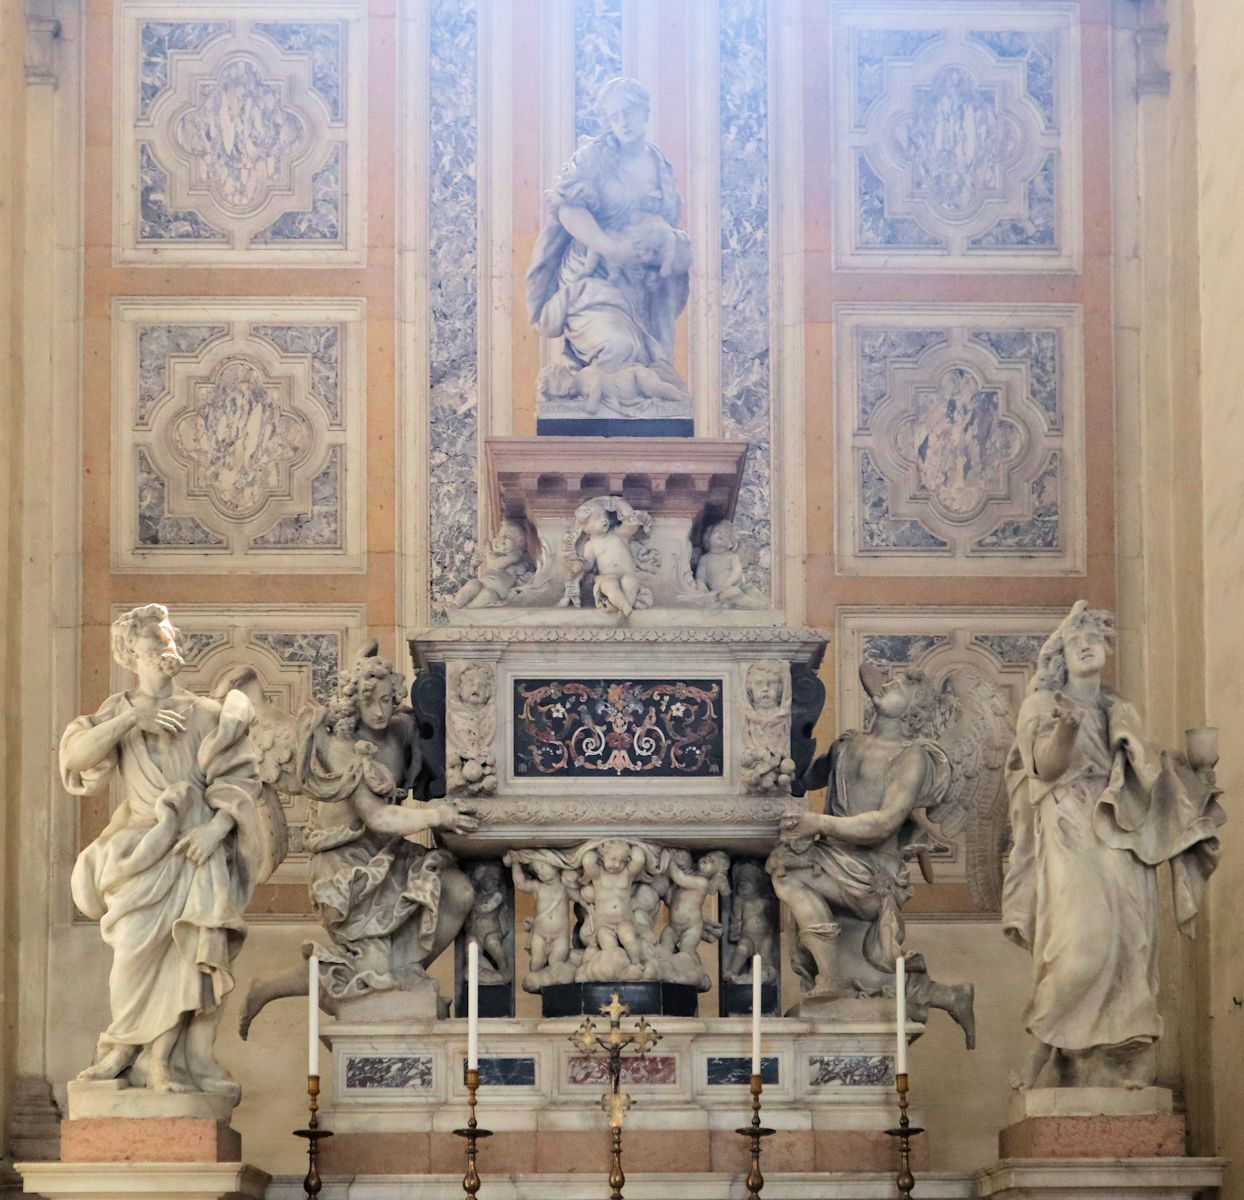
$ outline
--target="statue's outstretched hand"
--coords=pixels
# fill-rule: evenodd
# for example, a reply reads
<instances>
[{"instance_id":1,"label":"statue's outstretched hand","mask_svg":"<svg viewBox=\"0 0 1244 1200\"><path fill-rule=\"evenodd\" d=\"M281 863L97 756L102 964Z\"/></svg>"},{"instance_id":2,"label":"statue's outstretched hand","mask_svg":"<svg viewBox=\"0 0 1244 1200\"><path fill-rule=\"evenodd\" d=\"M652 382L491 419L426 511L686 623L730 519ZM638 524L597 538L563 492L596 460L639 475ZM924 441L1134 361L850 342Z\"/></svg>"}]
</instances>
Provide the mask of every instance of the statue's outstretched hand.
<instances>
[{"instance_id":1,"label":"statue's outstretched hand","mask_svg":"<svg viewBox=\"0 0 1244 1200\"><path fill-rule=\"evenodd\" d=\"M452 803L437 804L433 828L461 834L475 831L479 826L479 820L472 808Z\"/></svg>"}]
</instances>

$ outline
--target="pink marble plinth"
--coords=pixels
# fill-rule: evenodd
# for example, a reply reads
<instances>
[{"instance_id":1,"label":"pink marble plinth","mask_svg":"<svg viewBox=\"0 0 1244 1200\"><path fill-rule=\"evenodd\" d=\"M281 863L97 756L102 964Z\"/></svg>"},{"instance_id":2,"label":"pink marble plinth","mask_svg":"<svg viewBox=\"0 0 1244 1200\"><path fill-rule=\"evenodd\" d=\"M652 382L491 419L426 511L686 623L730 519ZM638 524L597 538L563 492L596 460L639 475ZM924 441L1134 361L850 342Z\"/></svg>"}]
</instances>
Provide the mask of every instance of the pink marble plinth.
<instances>
[{"instance_id":1,"label":"pink marble plinth","mask_svg":"<svg viewBox=\"0 0 1244 1200\"><path fill-rule=\"evenodd\" d=\"M1176 1114L1138 1114L1131 1115L1051 1116L1029 1117L1002 1129L999 1135L999 1155L1004 1159L1049 1158L1114 1158L1179 1157L1185 1153L1185 1118Z\"/></svg>"},{"instance_id":2,"label":"pink marble plinth","mask_svg":"<svg viewBox=\"0 0 1244 1200\"><path fill-rule=\"evenodd\" d=\"M61 1121L61 1161L68 1163L236 1163L241 1161L241 1137L227 1122L196 1118L153 1117L149 1118L84 1118Z\"/></svg>"}]
</instances>

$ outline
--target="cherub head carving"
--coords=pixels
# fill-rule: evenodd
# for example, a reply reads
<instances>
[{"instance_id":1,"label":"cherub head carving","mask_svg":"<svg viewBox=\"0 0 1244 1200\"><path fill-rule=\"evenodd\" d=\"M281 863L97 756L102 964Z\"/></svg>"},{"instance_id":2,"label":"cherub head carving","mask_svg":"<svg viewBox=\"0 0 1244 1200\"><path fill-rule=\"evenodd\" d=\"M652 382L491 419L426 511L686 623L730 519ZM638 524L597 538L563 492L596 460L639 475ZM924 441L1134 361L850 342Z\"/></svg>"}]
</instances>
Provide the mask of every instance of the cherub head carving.
<instances>
[{"instance_id":1,"label":"cherub head carving","mask_svg":"<svg viewBox=\"0 0 1244 1200\"><path fill-rule=\"evenodd\" d=\"M457 696L459 701L468 707L474 709L484 708L494 697L494 683L491 667L482 663L469 663L461 669L457 682Z\"/></svg>"},{"instance_id":2,"label":"cherub head carving","mask_svg":"<svg viewBox=\"0 0 1244 1200\"><path fill-rule=\"evenodd\" d=\"M750 704L758 713L775 713L783 709L785 696L785 672L777 662L754 662L747 668L745 685L747 697Z\"/></svg>"}]
</instances>

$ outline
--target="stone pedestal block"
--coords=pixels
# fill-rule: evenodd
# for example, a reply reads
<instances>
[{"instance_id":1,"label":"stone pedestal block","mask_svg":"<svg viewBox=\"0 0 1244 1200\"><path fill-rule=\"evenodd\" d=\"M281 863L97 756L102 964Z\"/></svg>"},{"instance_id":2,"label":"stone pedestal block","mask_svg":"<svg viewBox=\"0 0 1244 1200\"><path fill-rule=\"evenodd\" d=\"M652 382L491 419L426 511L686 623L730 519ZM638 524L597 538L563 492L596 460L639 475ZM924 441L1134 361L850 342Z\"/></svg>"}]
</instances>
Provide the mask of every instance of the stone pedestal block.
<instances>
[{"instance_id":1,"label":"stone pedestal block","mask_svg":"<svg viewBox=\"0 0 1244 1200\"><path fill-rule=\"evenodd\" d=\"M241 1157L241 1137L226 1121L173 1117L157 1118L85 1118L66 1120L61 1123L61 1161L69 1163L237 1163Z\"/></svg>"},{"instance_id":2,"label":"stone pedestal block","mask_svg":"<svg viewBox=\"0 0 1244 1200\"><path fill-rule=\"evenodd\" d=\"M1021 1091L1013 1098L1010 1111L1011 1123L999 1132L999 1154L1002 1159L1032 1158L1036 1159L1174 1157L1185 1154L1185 1118L1172 1112L1172 1092L1161 1088L1046 1088Z\"/></svg>"},{"instance_id":3,"label":"stone pedestal block","mask_svg":"<svg viewBox=\"0 0 1244 1200\"><path fill-rule=\"evenodd\" d=\"M263 1200L272 1176L243 1163L60 1163L17 1163L17 1169L22 1174L24 1190L50 1200Z\"/></svg>"},{"instance_id":4,"label":"stone pedestal block","mask_svg":"<svg viewBox=\"0 0 1244 1200\"><path fill-rule=\"evenodd\" d=\"M1126 1116L1033 1117L1007 1127L999 1132L999 1153L1002 1158L1103 1158L1180 1157L1185 1151L1185 1124L1183 1116L1150 1114Z\"/></svg>"}]
</instances>

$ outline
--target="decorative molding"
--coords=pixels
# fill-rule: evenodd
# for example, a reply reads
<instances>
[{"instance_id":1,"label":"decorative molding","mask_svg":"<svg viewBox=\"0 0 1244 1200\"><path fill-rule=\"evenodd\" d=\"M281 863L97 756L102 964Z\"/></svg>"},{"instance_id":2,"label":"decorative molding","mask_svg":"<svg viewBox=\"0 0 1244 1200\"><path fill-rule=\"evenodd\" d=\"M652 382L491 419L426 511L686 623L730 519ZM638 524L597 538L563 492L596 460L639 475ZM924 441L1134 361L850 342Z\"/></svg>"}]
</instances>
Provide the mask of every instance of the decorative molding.
<instances>
[{"instance_id":1,"label":"decorative molding","mask_svg":"<svg viewBox=\"0 0 1244 1200\"><path fill-rule=\"evenodd\" d=\"M258 6L237 0L120 0L117 15L115 130L114 134L115 252L118 263L171 262L252 266L358 264L365 260L366 137L366 7L358 0L266 0Z\"/></svg>"},{"instance_id":2,"label":"decorative molding","mask_svg":"<svg viewBox=\"0 0 1244 1200\"><path fill-rule=\"evenodd\" d=\"M346 668L363 642L367 626L363 605L233 605L179 604L172 607L171 616L181 634L186 665L177 677L180 685L197 694L208 695L230 671L245 664L255 668L268 701L293 716L310 701L325 705L335 696L340 672ZM308 800L303 796L281 796L290 830L290 855L270 881L274 883L306 882L307 855L303 847L303 833L308 817ZM126 688L129 675L114 663L110 667L110 692ZM137 598L132 602L112 605L112 619L143 601Z\"/></svg>"},{"instance_id":3,"label":"decorative molding","mask_svg":"<svg viewBox=\"0 0 1244 1200\"><path fill-rule=\"evenodd\" d=\"M834 244L839 268L998 271L1077 271L1081 260L1079 9L1073 3L1021 7L997 0L973 5L849 0L834 6L831 19L832 67L834 82Z\"/></svg>"},{"instance_id":4,"label":"decorative molding","mask_svg":"<svg viewBox=\"0 0 1244 1200\"><path fill-rule=\"evenodd\" d=\"M365 305L362 300L118 299L113 303L113 563L120 571L357 571L365 569Z\"/></svg>"},{"instance_id":5,"label":"decorative molding","mask_svg":"<svg viewBox=\"0 0 1244 1200\"><path fill-rule=\"evenodd\" d=\"M843 574L1081 574L1086 565L1084 416L1081 309L1068 305L840 305L835 305L837 504L839 568Z\"/></svg>"}]
</instances>

